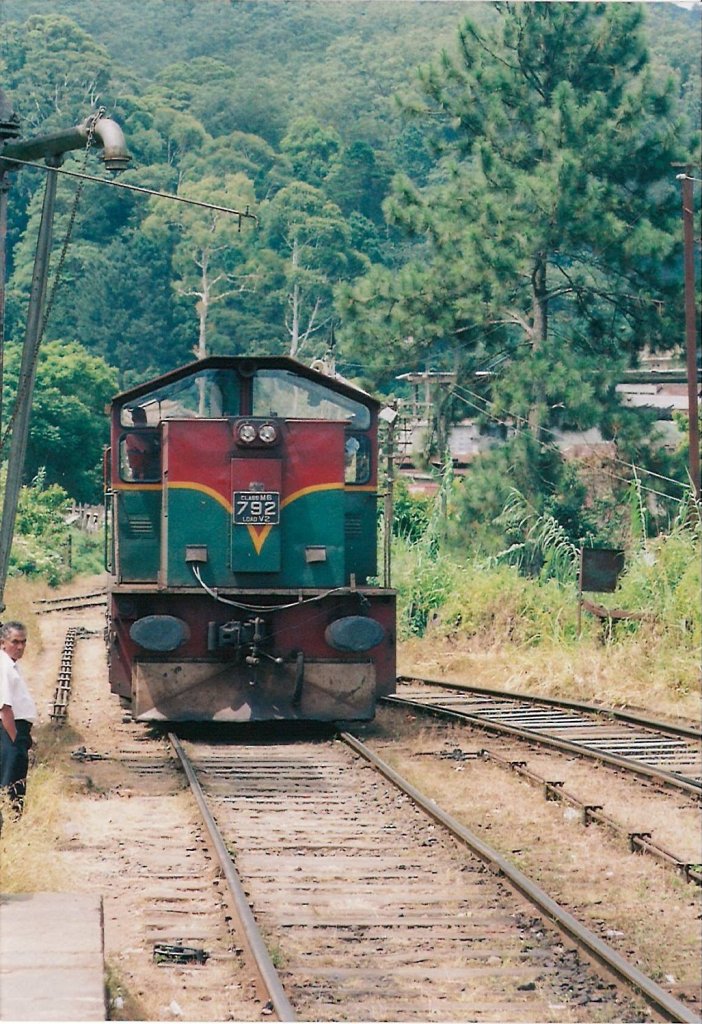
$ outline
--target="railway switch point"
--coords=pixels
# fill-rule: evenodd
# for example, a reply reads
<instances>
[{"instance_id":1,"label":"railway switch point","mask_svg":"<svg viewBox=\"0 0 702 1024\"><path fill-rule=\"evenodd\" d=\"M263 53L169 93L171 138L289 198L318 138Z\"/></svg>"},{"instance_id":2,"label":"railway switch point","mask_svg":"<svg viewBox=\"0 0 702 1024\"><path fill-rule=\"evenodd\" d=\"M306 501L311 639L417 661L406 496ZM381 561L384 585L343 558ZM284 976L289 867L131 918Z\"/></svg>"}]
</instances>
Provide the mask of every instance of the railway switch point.
<instances>
[{"instance_id":1,"label":"railway switch point","mask_svg":"<svg viewBox=\"0 0 702 1024\"><path fill-rule=\"evenodd\" d=\"M75 893L50 893L20 895L0 895L0 1021L103 1021L107 1019L105 1000L103 914L102 897Z\"/></svg>"}]
</instances>

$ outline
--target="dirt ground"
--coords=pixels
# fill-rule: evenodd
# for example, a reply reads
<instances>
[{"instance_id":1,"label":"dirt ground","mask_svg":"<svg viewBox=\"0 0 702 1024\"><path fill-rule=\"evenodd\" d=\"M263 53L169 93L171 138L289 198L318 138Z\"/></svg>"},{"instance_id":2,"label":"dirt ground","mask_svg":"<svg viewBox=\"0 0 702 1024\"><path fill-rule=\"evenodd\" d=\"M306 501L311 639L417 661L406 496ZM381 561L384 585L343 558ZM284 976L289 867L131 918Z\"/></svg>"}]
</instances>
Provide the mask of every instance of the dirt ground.
<instances>
[{"instance_id":1,"label":"dirt ground","mask_svg":"<svg viewBox=\"0 0 702 1024\"><path fill-rule=\"evenodd\" d=\"M225 925L226 908L208 849L196 826L194 809L179 777L172 772L165 742L154 743L147 726L135 725L108 691L103 637L104 609L99 608L70 613L50 613L37 617L32 627L25 669L40 710L38 759L55 758L69 782L60 848L62 888L100 893L104 898L106 955L109 968L110 1015L115 1020L259 1020L267 1014L256 994L236 941ZM469 680L480 658L451 651L434 640L423 644L405 645L400 652L401 672ZM70 700L68 724L58 728L48 723L65 631L68 625L82 626L93 634L77 642L75 658L75 688ZM207 965L155 965L152 950L157 942L190 945L208 950ZM486 811L499 805L500 773L495 771ZM74 585L73 592L86 592L101 580ZM505 780L504 803L512 798L512 782ZM596 694L579 692L579 699L593 699Z\"/></svg>"},{"instance_id":2,"label":"dirt ground","mask_svg":"<svg viewBox=\"0 0 702 1024\"><path fill-rule=\"evenodd\" d=\"M37 756L44 759L51 752L68 779L69 791L59 845L63 881L60 888L102 894L103 902L110 1019L216 1021L261 1019L264 1007L257 998L252 979L236 941L226 925L228 913L224 891L197 822L197 812L179 774L174 771L165 740L153 738L147 726L134 723L107 688L103 608L71 613L48 613L38 619L43 649L26 667L42 715ZM74 680L67 724L58 727L48 722L65 631L69 625L79 625L95 633L77 642L74 657ZM154 963L154 948L158 943L203 949L208 955L205 964Z\"/></svg>"}]
</instances>

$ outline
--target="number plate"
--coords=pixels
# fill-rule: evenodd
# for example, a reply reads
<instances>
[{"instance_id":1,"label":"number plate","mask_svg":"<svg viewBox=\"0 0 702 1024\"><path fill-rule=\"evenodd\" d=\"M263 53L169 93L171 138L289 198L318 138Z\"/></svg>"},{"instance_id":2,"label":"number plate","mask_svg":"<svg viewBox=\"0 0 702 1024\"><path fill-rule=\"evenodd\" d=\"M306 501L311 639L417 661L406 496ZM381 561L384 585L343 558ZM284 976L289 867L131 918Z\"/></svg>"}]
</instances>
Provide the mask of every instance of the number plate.
<instances>
[{"instance_id":1,"label":"number plate","mask_svg":"<svg viewBox=\"0 0 702 1024\"><path fill-rule=\"evenodd\" d=\"M235 524L248 525L274 525L279 523L280 509L280 493L270 491L264 492L239 491L234 493L233 512Z\"/></svg>"}]
</instances>

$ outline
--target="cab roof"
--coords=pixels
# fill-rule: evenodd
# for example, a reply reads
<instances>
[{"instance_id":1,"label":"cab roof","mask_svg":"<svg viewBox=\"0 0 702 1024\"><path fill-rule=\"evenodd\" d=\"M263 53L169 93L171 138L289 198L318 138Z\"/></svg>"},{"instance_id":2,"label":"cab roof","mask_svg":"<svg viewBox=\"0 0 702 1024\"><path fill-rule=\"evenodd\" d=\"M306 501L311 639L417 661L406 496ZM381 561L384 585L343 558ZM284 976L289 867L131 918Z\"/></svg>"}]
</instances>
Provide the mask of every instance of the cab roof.
<instances>
[{"instance_id":1,"label":"cab roof","mask_svg":"<svg viewBox=\"0 0 702 1024\"><path fill-rule=\"evenodd\" d=\"M111 404L120 406L148 394L152 391L206 370L219 369L233 369L243 377L252 377L260 369L281 369L303 378L322 384L330 390L377 409L381 403L362 389L341 378L328 376L290 357L284 356L212 356L182 366L163 375L152 378L133 388L115 395Z\"/></svg>"}]
</instances>

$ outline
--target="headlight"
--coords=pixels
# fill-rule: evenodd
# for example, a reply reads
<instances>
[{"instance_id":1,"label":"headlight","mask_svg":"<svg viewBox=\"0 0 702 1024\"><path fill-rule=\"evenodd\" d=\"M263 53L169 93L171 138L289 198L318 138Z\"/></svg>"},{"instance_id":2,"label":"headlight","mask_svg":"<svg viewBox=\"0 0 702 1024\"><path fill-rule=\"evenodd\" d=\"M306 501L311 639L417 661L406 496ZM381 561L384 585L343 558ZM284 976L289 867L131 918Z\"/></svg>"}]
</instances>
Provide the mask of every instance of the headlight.
<instances>
[{"instance_id":1,"label":"headlight","mask_svg":"<svg viewBox=\"0 0 702 1024\"><path fill-rule=\"evenodd\" d=\"M240 446L250 448L269 448L279 443L281 436L281 428L275 421L253 418L234 422L233 429L235 441Z\"/></svg>"},{"instance_id":2,"label":"headlight","mask_svg":"<svg viewBox=\"0 0 702 1024\"><path fill-rule=\"evenodd\" d=\"M273 444L277 439L277 431L275 426L270 423L265 423L259 428L258 435L261 441L267 444Z\"/></svg>"},{"instance_id":3,"label":"headlight","mask_svg":"<svg viewBox=\"0 0 702 1024\"><path fill-rule=\"evenodd\" d=\"M255 426L251 423L245 422L238 427L238 436L241 441L248 444L256 440L257 433Z\"/></svg>"}]
</instances>

